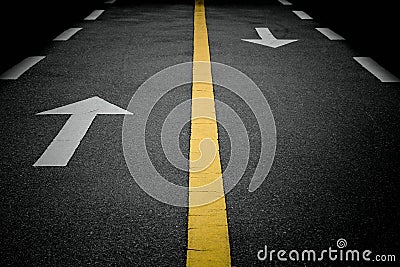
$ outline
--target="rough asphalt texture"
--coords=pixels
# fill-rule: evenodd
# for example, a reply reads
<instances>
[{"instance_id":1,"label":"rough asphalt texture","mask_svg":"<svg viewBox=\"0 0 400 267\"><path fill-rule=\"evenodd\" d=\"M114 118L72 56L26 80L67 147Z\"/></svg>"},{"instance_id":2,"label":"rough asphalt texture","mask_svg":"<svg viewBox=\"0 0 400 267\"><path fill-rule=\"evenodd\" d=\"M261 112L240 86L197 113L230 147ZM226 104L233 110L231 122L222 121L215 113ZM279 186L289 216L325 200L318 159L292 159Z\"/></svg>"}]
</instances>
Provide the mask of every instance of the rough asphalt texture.
<instances>
[{"instance_id":1,"label":"rough asphalt texture","mask_svg":"<svg viewBox=\"0 0 400 267\"><path fill-rule=\"evenodd\" d=\"M250 136L251 156L245 176L226 198L232 261L233 266L261 266L267 264L257 260L257 252L266 245L272 249L320 250L335 247L337 238L346 238L349 249L370 250L375 254L400 254L399 223L399 129L400 87L398 83L383 84L351 58L365 55L345 42L331 42L313 28L321 26L318 21L304 21L276 1L265 1L264 5L206 4L211 59L234 67L246 74L256 83L268 101L275 119L277 130L277 149L274 163L266 180L256 192L248 193L247 188L260 154L259 128L254 116L242 100L224 88L215 86L215 98L230 105L242 118ZM122 2L109 7L96 21L79 22L68 26L84 28L67 42L49 42L38 52L48 57L15 81L0 81L2 141L0 192L1 266L82 266L87 265L110 266L184 266L186 258L187 209L169 206L150 198L135 182L126 166L121 144L123 115L98 115L67 167L32 167L68 119L68 115L34 116L39 112L95 96L125 108L138 87L152 75L171 65L191 61L193 50L193 4L156 4L138 5ZM168 179L182 185L187 184L187 174L170 166L160 148L160 129L163 118L177 105L191 97L189 85L178 88L159 102L150 116L147 129L149 154L156 168ZM255 27L268 27L277 38L300 40L276 50L240 40L258 38ZM220 144L223 169L229 161L230 145L228 133L220 126ZM186 126L180 136L182 153L188 155L190 131ZM329 266L333 262L325 261L317 264ZM289 265L276 261L272 265L283 266Z\"/></svg>"}]
</instances>

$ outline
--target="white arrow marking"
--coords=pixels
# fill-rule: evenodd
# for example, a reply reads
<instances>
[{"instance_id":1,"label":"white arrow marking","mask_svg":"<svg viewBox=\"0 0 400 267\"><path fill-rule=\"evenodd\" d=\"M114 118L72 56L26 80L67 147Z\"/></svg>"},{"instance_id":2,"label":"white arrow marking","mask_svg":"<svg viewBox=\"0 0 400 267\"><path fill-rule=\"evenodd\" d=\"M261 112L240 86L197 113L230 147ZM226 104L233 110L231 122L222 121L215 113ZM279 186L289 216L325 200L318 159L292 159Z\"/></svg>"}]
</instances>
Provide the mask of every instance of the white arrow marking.
<instances>
[{"instance_id":1,"label":"white arrow marking","mask_svg":"<svg viewBox=\"0 0 400 267\"><path fill-rule=\"evenodd\" d=\"M268 28L255 28L258 34L261 38L262 39L241 39L244 41L258 44L274 48L276 48L299 40L293 40L277 39L275 38Z\"/></svg>"},{"instance_id":2,"label":"white arrow marking","mask_svg":"<svg viewBox=\"0 0 400 267\"><path fill-rule=\"evenodd\" d=\"M133 115L129 112L98 97L93 97L85 100L36 114L37 115L62 114L72 114L58 134L33 166L66 166L95 118L99 114L112 114Z\"/></svg>"}]
</instances>

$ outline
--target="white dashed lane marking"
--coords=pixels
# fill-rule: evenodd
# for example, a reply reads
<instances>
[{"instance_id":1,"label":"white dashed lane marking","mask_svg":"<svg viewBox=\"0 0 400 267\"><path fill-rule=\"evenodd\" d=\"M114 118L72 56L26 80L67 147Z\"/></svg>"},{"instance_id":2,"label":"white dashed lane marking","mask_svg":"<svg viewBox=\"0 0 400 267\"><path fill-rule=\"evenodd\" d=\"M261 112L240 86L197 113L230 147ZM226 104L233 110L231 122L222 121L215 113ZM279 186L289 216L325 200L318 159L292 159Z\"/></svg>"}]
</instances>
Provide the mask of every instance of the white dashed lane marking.
<instances>
[{"instance_id":1,"label":"white dashed lane marking","mask_svg":"<svg viewBox=\"0 0 400 267\"><path fill-rule=\"evenodd\" d=\"M278 0L281 4L289 6L293 4L292 3L286 0Z\"/></svg>"},{"instance_id":2,"label":"white dashed lane marking","mask_svg":"<svg viewBox=\"0 0 400 267\"><path fill-rule=\"evenodd\" d=\"M94 10L91 14L84 19L85 20L95 20L105 11L103 10Z\"/></svg>"},{"instance_id":3,"label":"white dashed lane marking","mask_svg":"<svg viewBox=\"0 0 400 267\"><path fill-rule=\"evenodd\" d=\"M293 13L295 13L300 19L305 20L311 20L312 18L312 17L308 15L308 14L303 11L293 11Z\"/></svg>"},{"instance_id":4,"label":"white dashed lane marking","mask_svg":"<svg viewBox=\"0 0 400 267\"><path fill-rule=\"evenodd\" d=\"M345 40L344 38L330 29L328 28L316 28L316 30L323 34L325 36L330 40Z\"/></svg>"},{"instance_id":5,"label":"white dashed lane marking","mask_svg":"<svg viewBox=\"0 0 400 267\"><path fill-rule=\"evenodd\" d=\"M68 40L79 31L83 28L71 28L58 35L55 39L54 37L54 41L66 41Z\"/></svg>"},{"instance_id":6,"label":"white dashed lane marking","mask_svg":"<svg viewBox=\"0 0 400 267\"><path fill-rule=\"evenodd\" d=\"M0 74L0 79L5 80L15 80L17 79L28 70L36 64L45 58L45 56L33 56L25 59L10 69L5 72L1 75Z\"/></svg>"},{"instance_id":7,"label":"white dashed lane marking","mask_svg":"<svg viewBox=\"0 0 400 267\"><path fill-rule=\"evenodd\" d=\"M368 57L354 57L354 58L357 62L371 73L381 81L384 82L400 82L400 80L395 76L381 66L375 61L372 58Z\"/></svg>"}]
</instances>

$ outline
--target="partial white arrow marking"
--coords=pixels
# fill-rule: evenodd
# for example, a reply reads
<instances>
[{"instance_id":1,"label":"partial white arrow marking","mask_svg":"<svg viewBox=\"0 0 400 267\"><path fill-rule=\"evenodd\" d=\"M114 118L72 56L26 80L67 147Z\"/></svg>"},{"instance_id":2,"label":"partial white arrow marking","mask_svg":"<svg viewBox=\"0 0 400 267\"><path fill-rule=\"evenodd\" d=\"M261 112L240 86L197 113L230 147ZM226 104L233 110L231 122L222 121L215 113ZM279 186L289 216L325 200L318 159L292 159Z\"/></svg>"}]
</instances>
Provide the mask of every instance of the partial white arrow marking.
<instances>
[{"instance_id":1,"label":"partial white arrow marking","mask_svg":"<svg viewBox=\"0 0 400 267\"><path fill-rule=\"evenodd\" d=\"M262 39L241 39L244 41L258 44L274 48L276 48L299 40L278 39L275 38L268 28L255 28L258 34L261 38Z\"/></svg>"},{"instance_id":2,"label":"partial white arrow marking","mask_svg":"<svg viewBox=\"0 0 400 267\"><path fill-rule=\"evenodd\" d=\"M94 97L54 109L39 113L36 115L63 114L72 114L58 134L33 166L66 166L95 118L99 114L111 114L132 115L132 113L108 102L98 97Z\"/></svg>"}]
</instances>

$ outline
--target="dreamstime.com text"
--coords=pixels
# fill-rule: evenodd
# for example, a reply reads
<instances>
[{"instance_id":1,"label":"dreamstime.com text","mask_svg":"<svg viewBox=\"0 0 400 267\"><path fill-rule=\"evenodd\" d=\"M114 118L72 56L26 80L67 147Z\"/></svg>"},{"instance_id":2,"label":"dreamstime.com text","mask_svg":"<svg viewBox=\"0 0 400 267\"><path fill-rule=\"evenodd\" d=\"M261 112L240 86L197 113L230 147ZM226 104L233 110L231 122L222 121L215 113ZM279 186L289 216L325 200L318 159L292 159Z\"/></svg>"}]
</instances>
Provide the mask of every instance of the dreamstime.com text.
<instances>
[{"instance_id":1,"label":"dreamstime.com text","mask_svg":"<svg viewBox=\"0 0 400 267\"><path fill-rule=\"evenodd\" d=\"M269 261L271 262L276 260L281 261L315 262L320 261L344 261L342 262L350 261L357 262L362 261L385 262L396 262L396 255L382 255L374 254L371 250L366 250L360 251L356 249L345 249L347 246L347 241L342 238L338 239L336 244L337 248L330 247L326 249L318 251L312 250L269 250L267 245L264 246L264 249L258 251L257 256L258 260L263 261Z\"/></svg>"}]
</instances>

